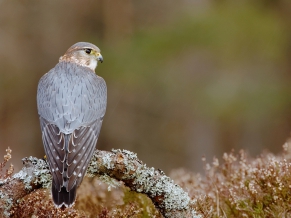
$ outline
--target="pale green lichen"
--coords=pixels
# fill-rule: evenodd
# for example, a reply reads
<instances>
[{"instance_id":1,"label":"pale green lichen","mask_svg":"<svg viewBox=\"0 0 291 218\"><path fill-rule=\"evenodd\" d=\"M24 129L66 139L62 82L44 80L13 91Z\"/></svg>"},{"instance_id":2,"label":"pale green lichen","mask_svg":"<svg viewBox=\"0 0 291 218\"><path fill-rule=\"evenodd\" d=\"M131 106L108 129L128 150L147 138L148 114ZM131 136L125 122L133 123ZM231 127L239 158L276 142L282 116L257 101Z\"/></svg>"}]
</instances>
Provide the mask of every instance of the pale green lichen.
<instances>
[{"instance_id":1,"label":"pale green lichen","mask_svg":"<svg viewBox=\"0 0 291 218\"><path fill-rule=\"evenodd\" d=\"M161 176L154 168L148 168L143 165L136 170L134 183L137 187L136 191L141 192L148 193L152 197L163 195L164 200L160 205L167 210L182 210L188 208L189 202L190 202L190 198L186 192L182 188L177 185L168 177L164 175ZM154 177L159 177L159 180L151 179Z\"/></svg>"},{"instance_id":2,"label":"pale green lichen","mask_svg":"<svg viewBox=\"0 0 291 218\"><path fill-rule=\"evenodd\" d=\"M22 181L26 190L31 190L32 188L32 183L36 184L41 184L43 188L44 187L47 187L51 180L47 164L42 160L36 158L30 157L29 158L25 158L23 159L24 167L17 173L11 178L14 179L18 179ZM4 194L3 192L0 192L0 199L2 199L5 204L6 205L2 215L8 217L9 217L10 213L9 212L13 204L13 199L9 198L8 194Z\"/></svg>"},{"instance_id":3,"label":"pale green lichen","mask_svg":"<svg viewBox=\"0 0 291 218\"><path fill-rule=\"evenodd\" d=\"M117 158L117 162L120 154L120 159L124 167L122 174L118 176L120 180L131 180L133 185L131 189L137 192L143 193L147 194L150 198L154 199L157 197L161 197L162 201L158 206L167 213L171 214L171 211L191 211L189 208L190 202L190 198L186 192L179 186L175 184L173 180L168 177L160 170L156 170L153 168L148 167L139 160L137 158L136 154L127 150L113 149L112 152L114 153L102 153L98 163L97 158L98 154L96 151L89 166L87 172L92 175L97 173L99 165L100 164L108 170L112 170L114 166L114 159L112 158ZM106 183L109 183L113 180L106 175L102 178L104 178ZM199 217L193 209L192 217Z\"/></svg>"},{"instance_id":4,"label":"pale green lichen","mask_svg":"<svg viewBox=\"0 0 291 218\"><path fill-rule=\"evenodd\" d=\"M103 165L108 169L112 169L113 165L112 167L111 158L111 154L105 154L102 158Z\"/></svg>"},{"instance_id":5,"label":"pale green lichen","mask_svg":"<svg viewBox=\"0 0 291 218\"><path fill-rule=\"evenodd\" d=\"M95 175L98 171L98 166L97 155L97 151L95 151L92 157L87 169L87 173L86 175L90 177L94 177Z\"/></svg>"},{"instance_id":6,"label":"pale green lichen","mask_svg":"<svg viewBox=\"0 0 291 218\"><path fill-rule=\"evenodd\" d=\"M6 184L10 179L10 177L5 179L0 179L0 186Z\"/></svg>"},{"instance_id":7,"label":"pale green lichen","mask_svg":"<svg viewBox=\"0 0 291 218\"><path fill-rule=\"evenodd\" d=\"M52 179L52 175L51 177L50 171L47 164L44 160L40 159L38 159L37 165L37 169L34 170L35 178L34 184L39 184L44 188L49 188L51 185Z\"/></svg>"},{"instance_id":8,"label":"pale green lichen","mask_svg":"<svg viewBox=\"0 0 291 218\"><path fill-rule=\"evenodd\" d=\"M30 190L32 188L31 184L33 176L32 178L31 174L30 176L28 172L25 172L27 171L23 169L18 172L19 173L14 174L12 178L19 179L22 181L23 181L23 183L25 187L25 189Z\"/></svg>"},{"instance_id":9,"label":"pale green lichen","mask_svg":"<svg viewBox=\"0 0 291 218\"><path fill-rule=\"evenodd\" d=\"M5 217L10 217L10 210L13 205L13 200L10 198L9 198L8 194L6 194L1 191L0 192L0 198L5 204L5 206L4 206L2 215Z\"/></svg>"},{"instance_id":10,"label":"pale green lichen","mask_svg":"<svg viewBox=\"0 0 291 218\"><path fill-rule=\"evenodd\" d=\"M36 185L40 185L44 188L48 188L51 184L51 180L52 180L50 172L47 164L44 160L35 158L33 157L23 158L24 167L17 173L13 176L13 178L22 180L25 186L25 189L29 190L33 187L31 186L32 182Z\"/></svg>"},{"instance_id":11,"label":"pale green lichen","mask_svg":"<svg viewBox=\"0 0 291 218\"><path fill-rule=\"evenodd\" d=\"M152 197L163 195L164 200L160 206L161 206L167 210L180 210L187 209L190 202L190 198L186 192L182 188L175 184L173 180L168 177L161 171L157 171L153 168L149 168L144 164L140 163L139 167L136 169L134 165L129 163L128 164L124 163L127 168L127 171L134 171L134 173L129 177L134 178L133 184L135 184L136 190L138 192L142 192L147 194ZM116 149L118 150L113 150L114 154L120 152L127 157L123 160L129 160L133 159L137 160L137 155L134 153L129 151ZM157 176L158 180L152 178Z\"/></svg>"},{"instance_id":12,"label":"pale green lichen","mask_svg":"<svg viewBox=\"0 0 291 218\"><path fill-rule=\"evenodd\" d=\"M98 177L100 180L108 185L108 191L111 191L112 188L116 188L121 186L121 183L115 179L111 177L106 174L102 175Z\"/></svg>"}]
</instances>

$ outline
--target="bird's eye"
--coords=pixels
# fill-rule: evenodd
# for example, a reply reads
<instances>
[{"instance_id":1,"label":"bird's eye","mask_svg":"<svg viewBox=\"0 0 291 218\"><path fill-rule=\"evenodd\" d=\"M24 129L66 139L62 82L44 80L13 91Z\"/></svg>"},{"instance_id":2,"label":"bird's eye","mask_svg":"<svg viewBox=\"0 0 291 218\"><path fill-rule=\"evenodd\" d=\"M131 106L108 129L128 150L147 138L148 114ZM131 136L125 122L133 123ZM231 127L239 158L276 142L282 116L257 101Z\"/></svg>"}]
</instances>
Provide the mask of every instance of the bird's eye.
<instances>
[{"instance_id":1,"label":"bird's eye","mask_svg":"<svg viewBox=\"0 0 291 218\"><path fill-rule=\"evenodd\" d=\"M88 54L90 54L92 50L92 49L87 48L86 50L85 48L85 52Z\"/></svg>"}]
</instances>

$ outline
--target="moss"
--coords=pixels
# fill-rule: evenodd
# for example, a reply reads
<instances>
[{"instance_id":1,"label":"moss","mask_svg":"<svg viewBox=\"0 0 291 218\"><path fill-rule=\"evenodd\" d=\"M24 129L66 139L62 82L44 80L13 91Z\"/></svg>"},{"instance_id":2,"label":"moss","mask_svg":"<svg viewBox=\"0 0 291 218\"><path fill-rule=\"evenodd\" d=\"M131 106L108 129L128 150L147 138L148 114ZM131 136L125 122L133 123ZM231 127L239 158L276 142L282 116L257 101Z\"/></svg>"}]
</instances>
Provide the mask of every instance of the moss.
<instances>
[{"instance_id":1,"label":"moss","mask_svg":"<svg viewBox=\"0 0 291 218\"><path fill-rule=\"evenodd\" d=\"M129 190L129 188L125 188L124 191L124 196L123 200L125 205L129 204L133 204L133 203L137 204L138 208L140 208L141 209L140 216L144 218L157 217L155 218L162 217L162 216L156 209L152 202L146 195L134 192Z\"/></svg>"}]
</instances>

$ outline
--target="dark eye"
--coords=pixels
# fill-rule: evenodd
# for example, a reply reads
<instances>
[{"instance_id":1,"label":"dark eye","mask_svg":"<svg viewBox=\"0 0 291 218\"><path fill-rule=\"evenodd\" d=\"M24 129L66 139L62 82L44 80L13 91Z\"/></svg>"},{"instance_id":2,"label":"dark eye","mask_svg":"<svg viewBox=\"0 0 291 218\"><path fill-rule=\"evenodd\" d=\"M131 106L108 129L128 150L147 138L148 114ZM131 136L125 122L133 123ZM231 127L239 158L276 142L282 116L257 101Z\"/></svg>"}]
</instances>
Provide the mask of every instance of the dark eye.
<instances>
[{"instance_id":1,"label":"dark eye","mask_svg":"<svg viewBox=\"0 0 291 218\"><path fill-rule=\"evenodd\" d=\"M90 54L92 50L92 49L87 48L86 50L85 48L85 52L88 54Z\"/></svg>"}]
</instances>

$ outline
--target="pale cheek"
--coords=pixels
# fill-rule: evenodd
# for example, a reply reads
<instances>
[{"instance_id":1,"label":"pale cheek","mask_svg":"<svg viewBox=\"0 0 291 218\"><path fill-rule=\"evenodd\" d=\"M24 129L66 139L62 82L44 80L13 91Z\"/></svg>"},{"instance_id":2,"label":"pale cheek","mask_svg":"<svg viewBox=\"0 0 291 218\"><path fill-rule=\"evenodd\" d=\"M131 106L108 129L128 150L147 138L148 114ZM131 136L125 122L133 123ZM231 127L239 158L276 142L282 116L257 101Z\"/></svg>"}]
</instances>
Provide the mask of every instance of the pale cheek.
<instances>
[{"instance_id":1,"label":"pale cheek","mask_svg":"<svg viewBox=\"0 0 291 218\"><path fill-rule=\"evenodd\" d=\"M97 60L90 60L90 62L88 66L90 68L93 70L95 70L95 69L97 66Z\"/></svg>"}]
</instances>

